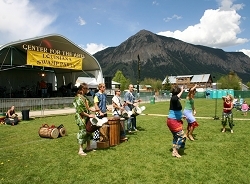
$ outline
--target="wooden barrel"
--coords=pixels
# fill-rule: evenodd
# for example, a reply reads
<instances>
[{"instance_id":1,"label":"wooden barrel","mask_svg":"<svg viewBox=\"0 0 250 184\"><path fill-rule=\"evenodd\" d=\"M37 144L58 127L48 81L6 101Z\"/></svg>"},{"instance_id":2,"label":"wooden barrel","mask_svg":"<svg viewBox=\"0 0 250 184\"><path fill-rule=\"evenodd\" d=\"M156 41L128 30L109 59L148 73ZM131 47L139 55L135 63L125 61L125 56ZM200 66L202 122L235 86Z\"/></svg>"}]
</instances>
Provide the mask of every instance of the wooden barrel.
<instances>
[{"instance_id":1,"label":"wooden barrel","mask_svg":"<svg viewBox=\"0 0 250 184\"><path fill-rule=\"evenodd\" d=\"M120 144L120 126L121 128L120 122L120 118L114 117L109 117L108 120L107 124L109 125L109 142L110 146L114 146Z\"/></svg>"},{"instance_id":2,"label":"wooden barrel","mask_svg":"<svg viewBox=\"0 0 250 184\"><path fill-rule=\"evenodd\" d=\"M39 132L38 132L40 137L45 138L50 138L54 139L58 137L59 133L58 129L56 128L41 127L40 126Z\"/></svg>"}]
</instances>

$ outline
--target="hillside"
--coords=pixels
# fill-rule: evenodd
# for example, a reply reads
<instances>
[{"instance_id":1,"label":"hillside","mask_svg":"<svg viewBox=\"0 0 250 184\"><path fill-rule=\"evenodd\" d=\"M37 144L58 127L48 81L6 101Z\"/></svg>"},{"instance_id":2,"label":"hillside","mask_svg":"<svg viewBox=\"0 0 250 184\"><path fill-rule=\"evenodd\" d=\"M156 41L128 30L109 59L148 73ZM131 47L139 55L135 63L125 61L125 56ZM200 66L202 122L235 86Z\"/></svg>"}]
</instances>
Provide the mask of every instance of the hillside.
<instances>
[{"instance_id":1,"label":"hillside","mask_svg":"<svg viewBox=\"0 0 250 184\"><path fill-rule=\"evenodd\" d=\"M197 74L209 73L215 76L219 76L227 74L231 71L235 71L240 78L245 82L249 82L250 66L250 58L241 52L226 52L220 49L216 49L204 46L190 44L173 38L160 36L146 30L142 30L132 36L118 46L116 47L109 47L93 55L98 61L102 68L104 76L111 76L113 77L117 70L121 70L126 78L130 78L132 82L136 82L138 75L138 61L137 56L140 56L140 69L141 81L145 78L154 78L162 80L168 75L174 75Z\"/></svg>"}]
</instances>

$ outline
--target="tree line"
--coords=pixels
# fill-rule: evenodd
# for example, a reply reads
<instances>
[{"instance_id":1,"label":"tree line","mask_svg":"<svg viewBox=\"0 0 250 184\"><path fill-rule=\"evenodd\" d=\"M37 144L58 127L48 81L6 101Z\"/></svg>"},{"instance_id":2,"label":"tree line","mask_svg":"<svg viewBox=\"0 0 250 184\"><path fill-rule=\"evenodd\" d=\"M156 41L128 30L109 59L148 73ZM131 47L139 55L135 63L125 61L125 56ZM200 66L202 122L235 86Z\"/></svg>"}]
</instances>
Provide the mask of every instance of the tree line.
<instances>
[{"instance_id":1,"label":"tree line","mask_svg":"<svg viewBox=\"0 0 250 184\"><path fill-rule=\"evenodd\" d=\"M230 70L229 74L222 76L216 81L212 81L215 82L217 84L217 88L220 89L228 89L241 90L241 83L242 81L235 72L231 71ZM171 84L167 75L166 77L166 83L162 85L162 81L158 79L148 78L144 78L144 80L143 81L137 81L137 83L139 82L140 85L150 85L153 91L167 90L168 92L171 88ZM123 75L122 71L118 70L112 80L116 82L120 83L120 89L123 91L127 89L129 84L132 84L131 80ZM250 88L250 83L249 81L246 85Z\"/></svg>"}]
</instances>

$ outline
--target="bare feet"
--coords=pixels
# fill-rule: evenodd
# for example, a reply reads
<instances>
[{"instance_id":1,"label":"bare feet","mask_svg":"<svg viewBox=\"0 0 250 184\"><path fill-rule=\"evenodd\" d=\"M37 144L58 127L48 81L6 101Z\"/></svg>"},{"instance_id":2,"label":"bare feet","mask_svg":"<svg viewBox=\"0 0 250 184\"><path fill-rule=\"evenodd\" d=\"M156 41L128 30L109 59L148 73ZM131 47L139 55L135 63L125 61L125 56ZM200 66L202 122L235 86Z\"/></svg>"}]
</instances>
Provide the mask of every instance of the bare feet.
<instances>
[{"instance_id":1,"label":"bare feet","mask_svg":"<svg viewBox=\"0 0 250 184\"><path fill-rule=\"evenodd\" d=\"M192 141L194 141L195 140L191 134L189 134L188 138Z\"/></svg>"},{"instance_id":2,"label":"bare feet","mask_svg":"<svg viewBox=\"0 0 250 184\"><path fill-rule=\"evenodd\" d=\"M84 152L78 152L78 155L82 156L86 156L88 155Z\"/></svg>"},{"instance_id":3,"label":"bare feet","mask_svg":"<svg viewBox=\"0 0 250 184\"><path fill-rule=\"evenodd\" d=\"M227 129L223 128L222 132L223 134L226 130Z\"/></svg>"},{"instance_id":4,"label":"bare feet","mask_svg":"<svg viewBox=\"0 0 250 184\"><path fill-rule=\"evenodd\" d=\"M172 154L173 157L181 158L181 154L180 156L177 151L173 151Z\"/></svg>"}]
</instances>

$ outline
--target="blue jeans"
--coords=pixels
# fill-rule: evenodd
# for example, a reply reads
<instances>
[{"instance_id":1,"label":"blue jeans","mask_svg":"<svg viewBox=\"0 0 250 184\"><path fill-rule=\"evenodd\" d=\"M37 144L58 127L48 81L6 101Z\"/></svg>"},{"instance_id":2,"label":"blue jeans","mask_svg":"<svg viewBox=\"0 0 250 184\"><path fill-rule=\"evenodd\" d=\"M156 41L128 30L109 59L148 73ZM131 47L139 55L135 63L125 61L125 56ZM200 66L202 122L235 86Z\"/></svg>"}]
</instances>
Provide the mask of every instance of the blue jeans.
<instances>
[{"instance_id":1,"label":"blue jeans","mask_svg":"<svg viewBox=\"0 0 250 184\"><path fill-rule=\"evenodd\" d=\"M129 131L137 129L136 128L136 117L134 116L132 116L128 119L127 124L127 130ZM132 123L132 128L131 126Z\"/></svg>"}]
</instances>

